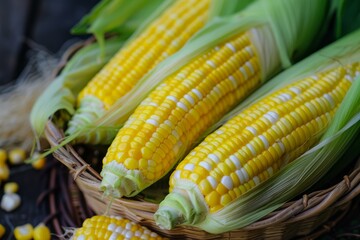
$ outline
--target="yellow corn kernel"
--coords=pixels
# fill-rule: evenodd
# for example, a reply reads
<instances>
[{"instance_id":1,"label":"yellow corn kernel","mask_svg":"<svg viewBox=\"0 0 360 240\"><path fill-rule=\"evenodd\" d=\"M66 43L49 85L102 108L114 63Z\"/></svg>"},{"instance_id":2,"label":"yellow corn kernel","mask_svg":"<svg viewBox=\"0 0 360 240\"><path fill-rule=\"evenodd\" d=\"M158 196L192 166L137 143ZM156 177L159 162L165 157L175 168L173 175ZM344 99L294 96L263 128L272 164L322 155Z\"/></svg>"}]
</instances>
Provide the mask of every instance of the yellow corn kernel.
<instances>
[{"instance_id":1,"label":"yellow corn kernel","mask_svg":"<svg viewBox=\"0 0 360 240\"><path fill-rule=\"evenodd\" d=\"M15 182L9 182L5 184L4 187L4 192L7 193L16 193L18 191L19 187L19 185Z\"/></svg>"},{"instance_id":2,"label":"yellow corn kernel","mask_svg":"<svg viewBox=\"0 0 360 240\"><path fill-rule=\"evenodd\" d=\"M1 240L4 235L5 235L6 231L5 227L1 224L0 225L0 238Z\"/></svg>"},{"instance_id":3,"label":"yellow corn kernel","mask_svg":"<svg viewBox=\"0 0 360 240\"><path fill-rule=\"evenodd\" d=\"M6 161L8 156L7 155L7 151L5 149L1 149L0 147L0 164L4 164Z\"/></svg>"},{"instance_id":4,"label":"yellow corn kernel","mask_svg":"<svg viewBox=\"0 0 360 240\"><path fill-rule=\"evenodd\" d=\"M16 148L9 151L9 162L14 165L20 164L25 162L26 157L26 153L24 149L18 148Z\"/></svg>"},{"instance_id":5,"label":"yellow corn kernel","mask_svg":"<svg viewBox=\"0 0 360 240\"><path fill-rule=\"evenodd\" d=\"M10 175L10 171L8 165L5 163L1 164L0 165L0 180L6 181L6 179L7 181Z\"/></svg>"},{"instance_id":6,"label":"yellow corn kernel","mask_svg":"<svg viewBox=\"0 0 360 240\"><path fill-rule=\"evenodd\" d=\"M34 230L34 234L33 239L36 240L50 240L51 238L51 234L50 230L44 223L40 223L40 224L36 226Z\"/></svg>"},{"instance_id":7,"label":"yellow corn kernel","mask_svg":"<svg viewBox=\"0 0 360 240\"><path fill-rule=\"evenodd\" d=\"M34 153L32 158L35 159L32 163L31 162L33 168L37 170L40 170L44 168L46 164L46 158L44 157L39 157L40 154L37 152L35 153Z\"/></svg>"},{"instance_id":8,"label":"yellow corn kernel","mask_svg":"<svg viewBox=\"0 0 360 240\"><path fill-rule=\"evenodd\" d=\"M225 194L221 196L220 204L224 206L231 202L234 197L235 197L237 196L231 197L229 193Z\"/></svg>"},{"instance_id":9,"label":"yellow corn kernel","mask_svg":"<svg viewBox=\"0 0 360 240\"><path fill-rule=\"evenodd\" d=\"M33 231L33 226L30 224L24 224L26 225L18 226L14 229L14 236L16 240L31 240L33 237L34 229Z\"/></svg>"},{"instance_id":10,"label":"yellow corn kernel","mask_svg":"<svg viewBox=\"0 0 360 240\"><path fill-rule=\"evenodd\" d=\"M215 206L219 205L221 196L220 196L218 192L214 191L210 192L210 193L205 196L207 197L205 197L207 202L208 202L210 206Z\"/></svg>"},{"instance_id":11,"label":"yellow corn kernel","mask_svg":"<svg viewBox=\"0 0 360 240\"><path fill-rule=\"evenodd\" d=\"M40 170L44 168L46 164L46 158L40 158L38 159L33 162L32 163L33 168L37 170Z\"/></svg>"}]
</instances>

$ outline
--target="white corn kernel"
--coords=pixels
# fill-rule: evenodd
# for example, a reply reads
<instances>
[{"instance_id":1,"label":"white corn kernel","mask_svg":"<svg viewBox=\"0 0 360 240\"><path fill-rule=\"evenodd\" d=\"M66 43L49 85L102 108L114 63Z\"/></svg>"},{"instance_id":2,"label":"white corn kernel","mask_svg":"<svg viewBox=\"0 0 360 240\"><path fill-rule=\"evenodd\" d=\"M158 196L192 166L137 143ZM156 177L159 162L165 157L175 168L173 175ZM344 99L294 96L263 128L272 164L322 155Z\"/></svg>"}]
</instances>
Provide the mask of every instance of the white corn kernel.
<instances>
[{"instance_id":1,"label":"white corn kernel","mask_svg":"<svg viewBox=\"0 0 360 240\"><path fill-rule=\"evenodd\" d=\"M208 158L212 160L214 163L218 164L220 161L219 157L216 155L211 153L211 154L208 155Z\"/></svg>"},{"instance_id":2,"label":"white corn kernel","mask_svg":"<svg viewBox=\"0 0 360 240\"><path fill-rule=\"evenodd\" d=\"M9 212L15 210L18 206L19 208L20 202L21 204L21 199L19 195L15 193L5 193L2 198L1 203L1 208L6 211Z\"/></svg>"},{"instance_id":3,"label":"white corn kernel","mask_svg":"<svg viewBox=\"0 0 360 240\"><path fill-rule=\"evenodd\" d=\"M223 176L221 180L221 183L229 190L231 190L233 187L233 183L231 177L227 176Z\"/></svg>"},{"instance_id":4,"label":"white corn kernel","mask_svg":"<svg viewBox=\"0 0 360 240\"><path fill-rule=\"evenodd\" d=\"M228 47L233 53L236 53L236 49L234 45L230 43L227 43L225 44L227 48Z\"/></svg>"}]
</instances>

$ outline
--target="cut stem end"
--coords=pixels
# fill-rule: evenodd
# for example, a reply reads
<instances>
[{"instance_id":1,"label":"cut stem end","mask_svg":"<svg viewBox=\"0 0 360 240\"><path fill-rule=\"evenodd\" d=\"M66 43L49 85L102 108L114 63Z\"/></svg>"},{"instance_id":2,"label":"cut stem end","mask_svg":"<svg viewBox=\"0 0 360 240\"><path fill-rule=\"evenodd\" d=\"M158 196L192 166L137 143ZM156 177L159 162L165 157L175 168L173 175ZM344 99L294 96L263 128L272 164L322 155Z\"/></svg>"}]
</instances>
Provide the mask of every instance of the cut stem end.
<instances>
[{"instance_id":1,"label":"cut stem end","mask_svg":"<svg viewBox=\"0 0 360 240\"><path fill-rule=\"evenodd\" d=\"M138 193L142 190L138 183L141 182L138 178L139 174L134 171L127 170L121 165L117 163L108 163L104 168L101 173L101 175L103 178L101 183L100 188L106 196L111 196L116 198L120 198L124 196L128 197L132 197Z\"/></svg>"},{"instance_id":2,"label":"cut stem end","mask_svg":"<svg viewBox=\"0 0 360 240\"><path fill-rule=\"evenodd\" d=\"M162 229L170 230L174 228L174 227L183 223L184 223L184 218L181 212L176 209L169 207L162 207L164 208L159 208L159 210L154 214L154 218L156 222L157 225Z\"/></svg>"},{"instance_id":3,"label":"cut stem end","mask_svg":"<svg viewBox=\"0 0 360 240\"><path fill-rule=\"evenodd\" d=\"M166 198L161 202L158 210L154 215L155 223L161 228L169 230L172 229L181 224L186 224L195 225L202 222L205 218L208 210L203 201L203 197L201 196L193 189L181 190L172 192L166 196Z\"/></svg>"}]
</instances>

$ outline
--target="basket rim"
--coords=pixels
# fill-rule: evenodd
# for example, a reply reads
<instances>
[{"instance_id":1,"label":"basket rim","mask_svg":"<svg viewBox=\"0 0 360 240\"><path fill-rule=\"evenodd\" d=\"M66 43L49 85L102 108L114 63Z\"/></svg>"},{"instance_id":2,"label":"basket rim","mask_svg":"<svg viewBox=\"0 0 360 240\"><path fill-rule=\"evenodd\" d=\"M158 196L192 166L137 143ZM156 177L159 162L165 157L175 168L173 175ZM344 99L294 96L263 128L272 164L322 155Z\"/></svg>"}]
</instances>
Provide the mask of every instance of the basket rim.
<instances>
[{"instance_id":1,"label":"basket rim","mask_svg":"<svg viewBox=\"0 0 360 240\"><path fill-rule=\"evenodd\" d=\"M360 158L351 173L344 175L342 180L328 188L319 190L303 195L302 198L288 202L263 218L241 229L243 231L257 230L272 226L281 223L293 223L310 218L322 213L327 209L340 207L348 203L353 199L360 194ZM68 168L70 173L78 184L91 188L96 188L99 193L101 178L100 174L93 169L85 160L83 160L71 145L68 144L58 148L53 154L55 158ZM124 210L129 212L130 218L135 221L140 222L149 221L153 221L152 214L158 209L158 204L144 201L137 197L132 198L127 198L113 199L111 204L119 204ZM56 126L53 122L49 120L46 126L45 132L45 136L52 147L56 147L64 137L63 131ZM183 226L179 226L175 229L198 229L195 227Z\"/></svg>"}]
</instances>

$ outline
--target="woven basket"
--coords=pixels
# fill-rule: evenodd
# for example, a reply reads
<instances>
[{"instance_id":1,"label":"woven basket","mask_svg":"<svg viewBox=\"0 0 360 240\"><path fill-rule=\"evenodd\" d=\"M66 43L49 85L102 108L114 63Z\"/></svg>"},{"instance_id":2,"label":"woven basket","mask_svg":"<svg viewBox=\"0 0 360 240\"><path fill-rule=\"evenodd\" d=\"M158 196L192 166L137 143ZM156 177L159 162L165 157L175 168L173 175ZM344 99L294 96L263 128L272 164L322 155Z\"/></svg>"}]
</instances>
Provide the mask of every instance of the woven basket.
<instances>
[{"instance_id":1,"label":"woven basket","mask_svg":"<svg viewBox=\"0 0 360 240\"><path fill-rule=\"evenodd\" d=\"M314 192L308 193L301 198L287 203L277 210L268 215L262 219L244 228L222 234L214 235L193 227L181 226L171 231L159 229L156 225L153 219L153 215L159 206L153 203L147 202L137 197L131 198L113 199L108 213L121 215L150 228L163 236L173 239L256 239L260 238L279 239L291 239L295 237L299 237L314 238L331 229L347 212L350 208L353 199L360 194L360 158L358 163L354 169L349 174L344 176L343 180L329 188ZM103 214L106 212L110 202L99 189L101 177L97 171L84 160L80 156L78 152L70 144L60 148L53 154L55 158L68 168L70 173L84 196L89 207L97 214ZM45 134L48 141L52 146L57 146L64 136L62 130L58 129L50 120L47 124Z\"/></svg>"}]
</instances>

